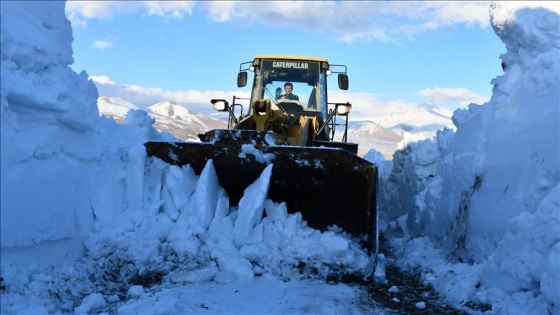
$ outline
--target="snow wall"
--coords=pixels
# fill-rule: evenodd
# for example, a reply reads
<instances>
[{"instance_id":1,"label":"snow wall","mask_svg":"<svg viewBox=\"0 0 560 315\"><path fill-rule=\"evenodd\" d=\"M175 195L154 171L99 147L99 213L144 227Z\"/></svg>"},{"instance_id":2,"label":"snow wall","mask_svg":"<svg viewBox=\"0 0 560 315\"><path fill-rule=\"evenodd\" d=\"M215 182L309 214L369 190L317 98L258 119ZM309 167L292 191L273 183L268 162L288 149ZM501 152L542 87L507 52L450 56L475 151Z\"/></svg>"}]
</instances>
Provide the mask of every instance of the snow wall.
<instances>
[{"instance_id":1,"label":"snow wall","mask_svg":"<svg viewBox=\"0 0 560 315\"><path fill-rule=\"evenodd\" d=\"M1 2L1 9L1 155L1 244L4 264L7 253L25 258L25 252L37 244L47 245L44 263L58 263L67 258L72 259L83 254L83 239L93 231L95 218L111 220L114 215L141 207L142 187L136 187L143 175L145 152L142 143L149 138L158 138L151 126L152 120L144 112L136 112L124 126L117 126L114 121L99 117L97 105L97 89L84 70L78 75L68 66L73 63L72 50L72 27L64 12L65 2Z\"/></svg>"},{"instance_id":2,"label":"snow wall","mask_svg":"<svg viewBox=\"0 0 560 315\"><path fill-rule=\"evenodd\" d=\"M553 314L559 314L560 292L560 139L559 14L544 8L528 8L533 4L525 2L493 2L490 8L490 18L495 32L506 45L507 52L500 57L504 73L492 80L493 94L490 101L482 105L471 104L467 109L456 109L452 118L458 131L441 130L435 138L410 144L394 154L394 168L382 178L380 197L383 218L388 224L386 236L408 244L399 243L404 258L402 266L412 268L420 265L427 267L431 262L420 262L418 249L418 242L429 243L439 250L450 264L478 266L478 272L473 275L470 293L474 292L474 286L499 289L510 294L526 292L538 297L542 292ZM530 313L538 313L543 310L519 308Z\"/></svg>"},{"instance_id":3,"label":"snow wall","mask_svg":"<svg viewBox=\"0 0 560 315\"><path fill-rule=\"evenodd\" d=\"M101 150L95 133L98 116L96 104L97 91L93 83L87 80L87 73L76 74L67 66L73 62L71 40L72 28L64 13L64 3L51 3L57 10L45 10L35 3L3 3L1 5L1 125L1 244L3 250L10 248L23 248L40 243L73 239L91 232L92 217L91 202L92 187L96 164L100 160ZM45 190L45 184L59 189Z\"/></svg>"}]
</instances>

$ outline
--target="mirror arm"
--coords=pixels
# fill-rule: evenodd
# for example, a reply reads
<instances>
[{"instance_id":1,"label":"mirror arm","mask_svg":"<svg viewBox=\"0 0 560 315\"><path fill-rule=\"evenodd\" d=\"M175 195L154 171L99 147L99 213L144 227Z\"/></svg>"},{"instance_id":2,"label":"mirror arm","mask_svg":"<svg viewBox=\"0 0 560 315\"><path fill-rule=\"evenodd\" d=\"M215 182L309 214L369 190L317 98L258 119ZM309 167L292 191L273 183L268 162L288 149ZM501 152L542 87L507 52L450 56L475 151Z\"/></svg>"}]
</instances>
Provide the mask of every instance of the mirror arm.
<instances>
[{"instance_id":1,"label":"mirror arm","mask_svg":"<svg viewBox=\"0 0 560 315\"><path fill-rule=\"evenodd\" d=\"M329 115L323 124L319 129L316 134L319 135L329 123L334 117L339 115L344 116L348 116L348 113L344 114L338 114L338 106L346 106L351 104L349 103L334 103L335 107L330 113ZM344 133L342 138L342 142L347 142L348 119L349 118L346 118L345 121L345 128ZM333 141L334 139L335 123L333 123L333 131L332 129L333 135ZM331 104L333 103L328 103Z\"/></svg>"},{"instance_id":2,"label":"mirror arm","mask_svg":"<svg viewBox=\"0 0 560 315\"><path fill-rule=\"evenodd\" d=\"M238 123L237 117L236 119L234 112L233 111L233 106L236 104L234 104L231 106L227 105L226 107L229 113L231 121L232 119L235 125L236 124Z\"/></svg>"},{"instance_id":3,"label":"mirror arm","mask_svg":"<svg viewBox=\"0 0 560 315\"><path fill-rule=\"evenodd\" d=\"M336 109L332 111L331 112L323 124L319 129L317 132L317 135L321 134L321 133L328 124L333 118L336 114Z\"/></svg>"}]
</instances>

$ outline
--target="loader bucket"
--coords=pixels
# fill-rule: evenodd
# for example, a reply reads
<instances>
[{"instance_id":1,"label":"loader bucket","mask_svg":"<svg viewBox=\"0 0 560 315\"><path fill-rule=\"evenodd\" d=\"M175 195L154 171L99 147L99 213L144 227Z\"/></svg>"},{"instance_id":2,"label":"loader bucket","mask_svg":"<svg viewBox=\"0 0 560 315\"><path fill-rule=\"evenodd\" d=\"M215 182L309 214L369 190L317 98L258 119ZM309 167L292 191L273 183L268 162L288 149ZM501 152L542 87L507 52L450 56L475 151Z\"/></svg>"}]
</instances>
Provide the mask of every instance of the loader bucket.
<instances>
[{"instance_id":1,"label":"loader bucket","mask_svg":"<svg viewBox=\"0 0 560 315\"><path fill-rule=\"evenodd\" d=\"M257 144L252 146L269 158L268 162L259 154L255 155L242 147L243 141L232 141L232 139L220 139L210 142L149 142L145 144L148 156L157 157L170 164L181 166L189 164L197 174L201 173L208 159L212 159L220 184L227 192L231 205L237 205L243 195L245 189L257 179L270 161L273 165L268 198L276 202L286 202L289 213L301 212L303 218L310 227L324 231L330 226L336 225L356 237L367 235L367 246L370 251L377 252L377 221L375 193L376 177L376 169L374 165L342 149L319 147L303 147L279 145L270 146ZM246 139L258 139L255 135L256 131L242 131L236 130L235 135L243 134Z\"/></svg>"}]
</instances>

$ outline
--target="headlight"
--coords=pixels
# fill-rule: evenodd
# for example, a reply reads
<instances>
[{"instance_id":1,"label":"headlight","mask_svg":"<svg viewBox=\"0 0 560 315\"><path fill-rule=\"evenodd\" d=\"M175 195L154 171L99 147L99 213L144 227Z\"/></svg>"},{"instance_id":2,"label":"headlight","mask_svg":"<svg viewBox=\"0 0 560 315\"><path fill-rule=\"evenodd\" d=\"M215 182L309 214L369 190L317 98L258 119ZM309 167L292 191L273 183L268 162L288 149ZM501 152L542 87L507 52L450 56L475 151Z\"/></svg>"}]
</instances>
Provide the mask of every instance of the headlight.
<instances>
[{"instance_id":1,"label":"headlight","mask_svg":"<svg viewBox=\"0 0 560 315\"><path fill-rule=\"evenodd\" d=\"M336 106L336 110L338 115L346 115L351 111L352 105L349 103L337 103Z\"/></svg>"},{"instance_id":2,"label":"headlight","mask_svg":"<svg viewBox=\"0 0 560 315\"><path fill-rule=\"evenodd\" d=\"M226 111L228 106L228 102L226 100L222 99L212 99L211 102L213 106L214 110L219 111Z\"/></svg>"}]
</instances>

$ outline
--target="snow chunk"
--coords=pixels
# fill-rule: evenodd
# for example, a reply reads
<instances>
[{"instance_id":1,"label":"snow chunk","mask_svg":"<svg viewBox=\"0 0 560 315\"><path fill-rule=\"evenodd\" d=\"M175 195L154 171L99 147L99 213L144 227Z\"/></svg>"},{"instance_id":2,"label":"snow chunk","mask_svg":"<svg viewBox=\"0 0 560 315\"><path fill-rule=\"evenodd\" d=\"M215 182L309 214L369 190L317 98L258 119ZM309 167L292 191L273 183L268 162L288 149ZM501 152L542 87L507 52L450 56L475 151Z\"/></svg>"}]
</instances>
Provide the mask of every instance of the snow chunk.
<instances>
[{"instance_id":1,"label":"snow chunk","mask_svg":"<svg viewBox=\"0 0 560 315\"><path fill-rule=\"evenodd\" d=\"M258 179L253 184L246 188L244 194L239 203L239 210L233 230L235 242L239 246L247 243L247 242L254 226L262 219L264 209L264 205L268 192L273 165L268 165L263 171Z\"/></svg>"},{"instance_id":2,"label":"snow chunk","mask_svg":"<svg viewBox=\"0 0 560 315\"><path fill-rule=\"evenodd\" d=\"M205 167L202 172L196 188L196 192L193 197L193 205L192 207L195 212L195 217L189 217L189 222L191 227L199 227L205 230L208 228L215 215L215 211L218 203L218 195L221 188L218 182L218 178L213 164L213 160L208 160Z\"/></svg>"},{"instance_id":3,"label":"snow chunk","mask_svg":"<svg viewBox=\"0 0 560 315\"><path fill-rule=\"evenodd\" d=\"M143 293L144 295L144 288L140 285L136 285L131 287L130 287L127 293L129 297L140 297Z\"/></svg>"},{"instance_id":4,"label":"snow chunk","mask_svg":"<svg viewBox=\"0 0 560 315\"><path fill-rule=\"evenodd\" d=\"M363 158L368 161L375 165L377 165L386 160L382 153L373 149L370 149L364 156Z\"/></svg>"},{"instance_id":5,"label":"snow chunk","mask_svg":"<svg viewBox=\"0 0 560 315\"><path fill-rule=\"evenodd\" d=\"M387 282L385 270L386 264L386 260L384 254L380 253L378 255L377 253L377 258L375 267L374 276L376 282L379 283L386 284Z\"/></svg>"},{"instance_id":6,"label":"snow chunk","mask_svg":"<svg viewBox=\"0 0 560 315\"><path fill-rule=\"evenodd\" d=\"M263 153L259 150L252 144L243 144L242 147L242 151L239 155L240 158L245 158L247 154L249 154L254 155L257 161L261 163L271 164L273 159L275 158L275 155L271 153Z\"/></svg>"},{"instance_id":7,"label":"snow chunk","mask_svg":"<svg viewBox=\"0 0 560 315\"><path fill-rule=\"evenodd\" d=\"M426 307L426 303L424 302L419 302L415 304L415 307L418 309L424 310Z\"/></svg>"},{"instance_id":8,"label":"snow chunk","mask_svg":"<svg viewBox=\"0 0 560 315\"><path fill-rule=\"evenodd\" d=\"M96 310L96 309L101 308L107 305L107 303L101 293L94 293L87 295L82 301L82 302L79 306L75 308L75 312L78 314L84 314L91 313Z\"/></svg>"}]
</instances>

